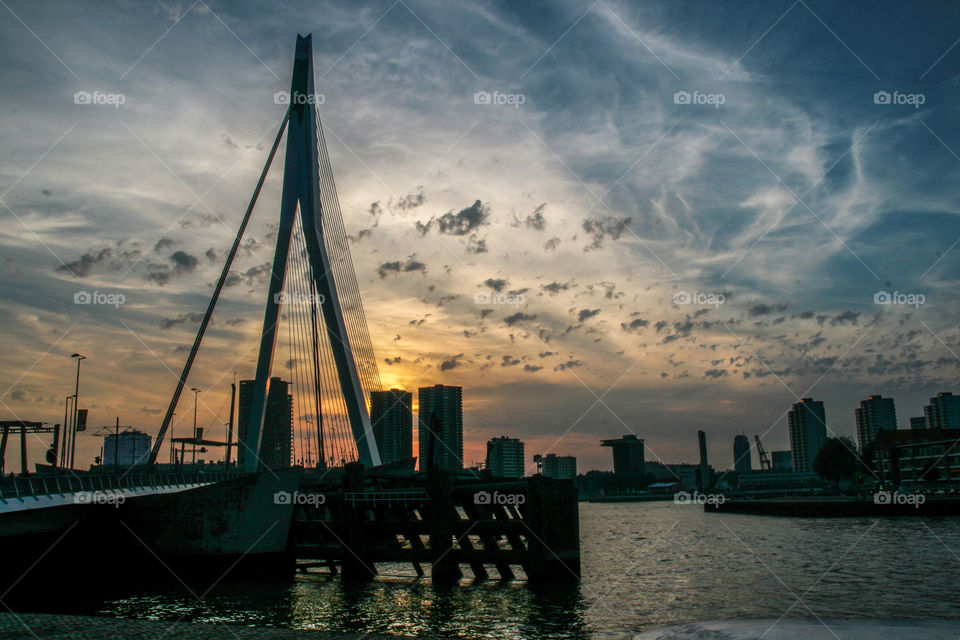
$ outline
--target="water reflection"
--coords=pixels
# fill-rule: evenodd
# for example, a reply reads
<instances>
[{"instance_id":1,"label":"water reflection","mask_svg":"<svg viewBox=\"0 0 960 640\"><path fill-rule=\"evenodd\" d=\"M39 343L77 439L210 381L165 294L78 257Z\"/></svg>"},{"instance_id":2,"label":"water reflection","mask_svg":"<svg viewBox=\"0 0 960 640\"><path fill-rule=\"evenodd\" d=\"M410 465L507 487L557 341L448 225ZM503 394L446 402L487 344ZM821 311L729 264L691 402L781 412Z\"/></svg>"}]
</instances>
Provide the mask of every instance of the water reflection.
<instances>
[{"instance_id":1,"label":"water reflection","mask_svg":"<svg viewBox=\"0 0 960 640\"><path fill-rule=\"evenodd\" d=\"M199 603L181 584L155 585L149 591L103 602L92 613L173 621L212 622L331 631L413 635L419 637L438 637L513 638L525 640L560 639L585 640L590 636L584 618L584 603L578 586L568 584L533 586L522 583L488 582L455 586L438 586L427 582L387 578L364 584L350 584L321 575L301 574L289 582L231 582L220 584Z\"/></svg>"}]
</instances>

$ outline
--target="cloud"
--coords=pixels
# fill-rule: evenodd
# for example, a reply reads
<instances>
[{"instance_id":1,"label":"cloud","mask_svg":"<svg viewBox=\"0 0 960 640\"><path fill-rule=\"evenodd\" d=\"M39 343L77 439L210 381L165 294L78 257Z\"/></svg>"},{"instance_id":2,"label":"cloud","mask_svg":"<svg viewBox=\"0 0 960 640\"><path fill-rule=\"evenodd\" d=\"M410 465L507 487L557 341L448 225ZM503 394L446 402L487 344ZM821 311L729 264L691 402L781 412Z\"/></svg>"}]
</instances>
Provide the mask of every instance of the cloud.
<instances>
[{"instance_id":1,"label":"cloud","mask_svg":"<svg viewBox=\"0 0 960 640\"><path fill-rule=\"evenodd\" d=\"M649 321L642 318L637 317L627 323L621 323L622 330L628 333L632 333L636 331L641 328L649 326Z\"/></svg>"},{"instance_id":2,"label":"cloud","mask_svg":"<svg viewBox=\"0 0 960 640\"><path fill-rule=\"evenodd\" d=\"M395 206L402 211L408 211L416 208L424 204L426 200L423 187L421 185L415 193L409 194L401 198L396 202Z\"/></svg>"},{"instance_id":3,"label":"cloud","mask_svg":"<svg viewBox=\"0 0 960 640\"><path fill-rule=\"evenodd\" d=\"M533 213L527 216L524 222L527 227L540 231L544 230L546 222L545 220L544 211L547 203L541 203L533 212Z\"/></svg>"},{"instance_id":4,"label":"cloud","mask_svg":"<svg viewBox=\"0 0 960 640\"><path fill-rule=\"evenodd\" d=\"M522 312L518 312L513 314L509 315L504 318L504 322L509 326L513 326L518 323L531 321L537 318L536 314L530 315L526 314Z\"/></svg>"},{"instance_id":5,"label":"cloud","mask_svg":"<svg viewBox=\"0 0 960 640\"><path fill-rule=\"evenodd\" d=\"M193 312L191 313L181 314L174 318L161 318L159 325L161 329L166 330L173 328L175 326L188 323L199 323L203 318L205 314L198 312Z\"/></svg>"},{"instance_id":6,"label":"cloud","mask_svg":"<svg viewBox=\"0 0 960 640\"><path fill-rule=\"evenodd\" d=\"M406 262L396 261L387 262L380 264L377 270L380 278L383 279L392 274L404 272L410 272L419 271L426 274L426 265L422 262L415 260L412 255Z\"/></svg>"},{"instance_id":7,"label":"cloud","mask_svg":"<svg viewBox=\"0 0 960 640\"><path fill-rule=\"evenodd\" d=\"M850 310L846 310L830 319L831 326L851 324L856 325L861 314L858 312L854 312Z\"/></svg>"},{"instance_id":8,"label":"cloud","mask_svg":"<svg viewBox=\"0 0 960 640\"><path fill-rule=\"evenodd\" d=\"M502 292L509 282L508 279L496 279L490 278L485 280L483 284L487 287L493 290L498 293Z\"/></svg>"},{"instance_id":9,"label":"cloud","mask_svg":"<svg viewBox=\"0 0 960 640\"><path fill-rule=\"evenodd\" d=\"M558 365L554 367L554 371L560 371L577 367L584 366L584 361L571 359Z\"/></svg>"},{"instance_id":10,"label":"cloud","mask_svg":"<svg viewBox=\"0 0 960 640\"><path fill-rule=\"evenodd\" d=\"M594 317L602 311L599 309L581 309L578 314L578 322L582 323L587 319Z\"/></svg>"},{"instance_id":11,"label":"cloud","mask_svg":"<svg viewBox=\"0 0 960 640\"><path fill-rule=\"evenodd\" d=\"M583 230L593 238L593 242L585 249L596 249L601 247L604 239L609 238L617 241L629 225L632 219L628 217L619 217L610 215L595 219L591 218L587 218L582 225Z\"/></svg>"},{"instance_id":12,"label":"cloud","mask_svg":"<svg viewBox=\"0 0 960 640\"><path fill-rule=\"evenodd\" d=\"M487 207L482 204L481 200L477 199L474 204L461 210L456 213L448 212L436 219L432 218L426 223L416 222L416 229L425 236L435 224L441 234L464 236L487 224L490 215Z\"/></svg>"},{"instance_id":13,"label":"cloud","mask_svg":"<svg viewBox=\"0 0 960 640\"><path fill-rule=\"evenodd\" d=\"M749 306L747 310L747 315L751 318L784 311L789 308L790 305L785 303L780 303L771 305L763 303L757 303Z\"/></svg>"},{"instance_id":14,"label":"cloud","mask_svg":"<svg viewBox=\"0 0 960 640\"><path fill-rule=\"evenodd\" d=\"M541 288L547 291L552 295L556 295L562 291L566 291L570 289L572 285L572 281L568 283L563 283L555 281L545 285L541 285Z\"/></svg>"},{"instance_id":15,"label":"cloud","mask_svg":"<svg viewBox=\"0 0 960 640\"><path fill-rule=\"evenodd\" d=\"M442 361L439 366L439 371L446 371L451 370L458 367L464 363L460 359L465 355L461 353L456 355Z\"/></svg>"}]
</instances>

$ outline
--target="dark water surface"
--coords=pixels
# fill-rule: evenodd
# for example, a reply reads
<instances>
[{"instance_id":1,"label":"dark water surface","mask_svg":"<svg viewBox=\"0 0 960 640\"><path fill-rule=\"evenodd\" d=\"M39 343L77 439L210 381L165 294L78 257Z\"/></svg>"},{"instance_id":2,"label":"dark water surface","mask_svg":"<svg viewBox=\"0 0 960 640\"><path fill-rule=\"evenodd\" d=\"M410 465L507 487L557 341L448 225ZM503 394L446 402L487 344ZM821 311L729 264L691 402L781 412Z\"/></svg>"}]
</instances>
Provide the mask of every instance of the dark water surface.
<instances>
[{"instance_id":1,"label":"dark water surface","mask_svg":"<svg viewBox=\"0 0 960 640\"><path fill-rule=\"evenodd\" d=\"M637 632L675 623L732 618L960 618L960 519L796 519L706 514L697 506L657 503L581 504L582 584L532 587L522 583L496 583L444 588L400 578L387 578L353 589L322 575L300 575L288 582L232 582L219 584L199 602L184 586L174 583L107 600L75 603L84 613L170 620L240 623L249 625L449 637L540 640L550 638L625 639ZM397 566L393 573L411 573L410 568Z\"/></svg>"}]
</instances>

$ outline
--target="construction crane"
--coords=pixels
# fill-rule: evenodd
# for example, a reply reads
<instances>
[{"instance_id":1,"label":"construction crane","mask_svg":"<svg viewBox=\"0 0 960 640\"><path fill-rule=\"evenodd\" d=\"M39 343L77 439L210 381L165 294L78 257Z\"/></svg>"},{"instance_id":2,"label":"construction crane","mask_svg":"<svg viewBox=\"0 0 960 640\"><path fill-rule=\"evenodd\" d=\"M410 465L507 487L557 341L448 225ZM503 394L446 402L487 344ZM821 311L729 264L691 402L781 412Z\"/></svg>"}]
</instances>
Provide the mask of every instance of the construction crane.
<instances>
[{"instance_id":1,"label":"construction crane","mask_svg":"<svg viewBox=\"0 0 960 640\"><path fill-rule=\"evenodd\" d=\"M769 470L773 467L765 450L762 445L759 435L755 435L755 440L759 458L760 462L761 470Z\"/></svg>"}]
</instances>

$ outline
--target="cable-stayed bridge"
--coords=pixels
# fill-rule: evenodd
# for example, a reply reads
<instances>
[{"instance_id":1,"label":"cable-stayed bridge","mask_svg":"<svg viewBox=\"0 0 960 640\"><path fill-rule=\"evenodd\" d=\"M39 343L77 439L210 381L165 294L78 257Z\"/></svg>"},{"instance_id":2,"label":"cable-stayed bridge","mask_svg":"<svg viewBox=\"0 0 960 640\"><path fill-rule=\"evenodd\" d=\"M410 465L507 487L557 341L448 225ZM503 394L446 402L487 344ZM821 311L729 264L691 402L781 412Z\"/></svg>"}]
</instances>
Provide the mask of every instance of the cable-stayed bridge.
<instances>
[{"instance_id":1,"label":"cable-stayed bridge","mask_svg":"<svg viewBox=\"0 0 960 640\"><path fill-rule=\"evenodd\" d=\"M456 582L467 572L476 579L521 577L551 581L578 578L580 569L577 494L573 482L536 477L513 481L466 479L432 468L417 474L382 465L366 401L380 381L316 102L310 35L297 37L289 99L278 130L183 367L146 464L107 473L85 473L53 466L58 473L0 480L0 540L22 551L0 568L0 586L49 588L48 575L69 568L88 573L94 560L110 565L109 581L131 580L149 567L160 573L202 572L216 576L250 569L256 574L321 568L353 579L377 576L377 563L410 563L421 577L427 564L433 581ZM240 464L223 472L158 463L172 421L275 156L286 138L279 224L266 296L255 375L245 403L239 403L241 435L237 443ZM269 464L265 434L277 351L284 339L295 399L292 407L301 464ZM107 546L111 554L94 558L76 550Z\"/></svg>"}]
</instances>

